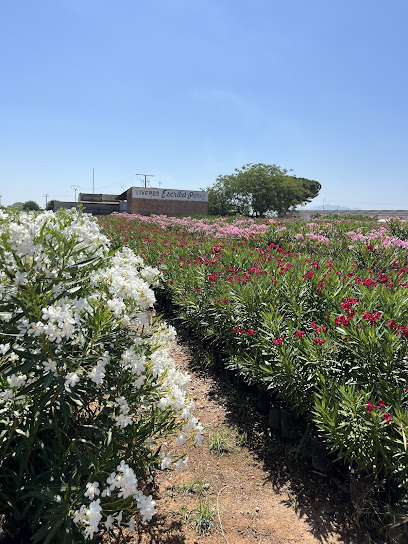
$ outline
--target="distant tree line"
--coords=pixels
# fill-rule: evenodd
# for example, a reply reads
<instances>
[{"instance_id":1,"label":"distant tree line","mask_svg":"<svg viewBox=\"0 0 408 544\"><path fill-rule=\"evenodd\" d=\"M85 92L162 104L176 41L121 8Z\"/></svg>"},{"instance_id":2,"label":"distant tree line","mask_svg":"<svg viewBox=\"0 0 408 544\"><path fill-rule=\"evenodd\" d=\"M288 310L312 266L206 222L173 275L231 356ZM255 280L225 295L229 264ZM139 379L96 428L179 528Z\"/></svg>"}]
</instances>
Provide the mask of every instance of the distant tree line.
<instances>
[{"instance_id":1,"label":"distant tree line","mask_svg":"<svg viewBox=\"0 0 408 544\"><path fill-rule=\"evenodd\" d=\"M259 164L247 164L230 175L220 175L212 187L207 188L209 200L209 214L226 216L235 215L240 215L252 217L263 217L269 215L276 215L282 217L297 206L306 204L317 196L321 188L321 184L316 181L298 177L275 165Z\"/></svg>"}]
</instances>

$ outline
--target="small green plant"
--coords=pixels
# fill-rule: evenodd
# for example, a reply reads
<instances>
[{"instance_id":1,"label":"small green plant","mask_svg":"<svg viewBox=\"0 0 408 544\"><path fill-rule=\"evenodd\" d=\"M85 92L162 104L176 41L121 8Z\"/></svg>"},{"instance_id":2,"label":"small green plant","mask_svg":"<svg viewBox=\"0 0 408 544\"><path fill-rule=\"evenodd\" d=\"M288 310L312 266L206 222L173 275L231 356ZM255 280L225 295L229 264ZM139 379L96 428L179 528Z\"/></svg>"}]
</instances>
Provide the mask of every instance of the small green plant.
<instances>
[{"instance_id":1,"label":"small green plant","mask_svg":"<svg viewBox=\"0 0 408 544\"><path fill-rule=\"evenodd\" d=\"M247 431L236 428L235 431L236 439L235 437L236 446L239 448L243 447L248 441L248 435Z\"/></svg>"},{"instance_id":2,"label":"small green plant","mask_svg":"<svg viewBox=\"0 0 408 544\"><path fill-rule=\"evenodd\" d=\"M190 482L182 484L181 489L182 487L183 494L186 495L190 493L192 494L196 494L201 496L204 495L206 489L208 489L209 485L204 479L195 479Z\"/></svg>"},{"instance_id":3,"label":"small green plant","mask_svg":"<svg viewBox=\"0 0 408 544\"><path fill-rule=\"evenodd\" d=\"M183 506L179 508L178 513L181 517L184 523L186 523L187 522L190 515L190 512L186 505L183 505Z\"/></svg>"},{"instance_id":4,"label":"small green plant","mask_svg":"<svg viewBox=\"0 0 408 544\"><path fill-rule=\"evenodd\" d=\"M209 447L210 451L219 456L221 456L226 453L229 453L231 449L230 438L224 429L220 428L210 435L210 443Z\"/></svg>"},{"instance_id":5,"label":"small green plant","mask_svg":"<svg viewBox=\"0 0 408 544\"><path fill-rule=\"evenodd\" d=\"M194 522L196 530L198 534L202 534L211 531L215 524L214 520L215 512L213 508L209 505L200 501L195 513L194 518Z\"/></svg>"}]
</instances>

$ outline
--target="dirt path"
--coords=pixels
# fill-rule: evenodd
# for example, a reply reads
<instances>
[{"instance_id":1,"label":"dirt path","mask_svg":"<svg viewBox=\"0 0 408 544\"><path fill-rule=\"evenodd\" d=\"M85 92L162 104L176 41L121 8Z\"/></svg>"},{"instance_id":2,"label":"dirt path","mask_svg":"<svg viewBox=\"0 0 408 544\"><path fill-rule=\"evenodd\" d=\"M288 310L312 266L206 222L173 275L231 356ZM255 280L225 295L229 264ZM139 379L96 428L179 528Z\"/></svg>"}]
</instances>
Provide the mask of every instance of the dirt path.
<instances>
[{"instance_id":1,"label":"dirt path","mask_svg":"<svg viewBox=\"0 0 408 544\"><path fill-rule=\"evenodd\" d=\"M267 426L267 418L257 411L253 401L226 381L214 377L211 372L203 370L198 350L191 351L180 341L172 346L172 355L179 367L189 372L192 378L190 390L195 403L195 414L205 426L206 436L202 447L186 446L189 462L188 468L179 473L160 474L158 478L158 513L154 523L139 528L139 534L129 534L125 540L132 543L155 544L208 544L213 543L244 544L248 543L295 544L337 543L356 544L375 543L368 535L355 533L348 525L353 513L347 492L343 491L328 478L314 472L309 463L298 455L294 447L271 434ZM198 535L195 518L204 525L208 509L212 510L214 525L210 531ZM202 506L201 516L196 513L201 502Z\"/></svg>"}]
</instances>

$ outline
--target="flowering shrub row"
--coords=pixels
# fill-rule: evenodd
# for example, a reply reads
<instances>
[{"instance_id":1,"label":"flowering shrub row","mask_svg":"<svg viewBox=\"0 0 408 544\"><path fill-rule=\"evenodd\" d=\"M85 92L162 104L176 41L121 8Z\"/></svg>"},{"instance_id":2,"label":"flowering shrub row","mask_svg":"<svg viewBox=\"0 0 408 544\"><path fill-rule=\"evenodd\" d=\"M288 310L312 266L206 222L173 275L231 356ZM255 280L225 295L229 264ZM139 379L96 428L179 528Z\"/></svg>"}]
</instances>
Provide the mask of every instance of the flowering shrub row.
<instances>
[{"instance_id":1,"label":"flowering shrub row","mask_svg":"<svg viewBox=\"0 0 408 544\"><path fill-rule=\"evenodd\" d=\"M32 528L35 542L78 542L124 526L132 528L139 519L149 521L155 513L155 503L148 489L153 469L181 468L188 460L182 456L173 456L162 448L173 436L175 445L184 443L188 436L200 444L202 427L192 413L192 405L186 392L190 377L178 371L169 355L168 347L175 335L174 329L166 327L152 312L155 296L152 288L159 282L159 270L147 265L127 247L115 254L93 218L73 210L51 213L0 212L0 476L1 480L0 503L11 525L21 520Z\"/></svg>"},{"instance_id":2,"label":"flowering shrub row","mask_svg":"<svg viewBox=\"0 0 408 544\"><path fill-rule=\"evenodd\" d=\"M219 222L158 217L112 217L100 219L104 230L117 246L127 245L140 251L149 263L161 269L163 273L161 288L189 329L203 337L216 353L221 353L225 365L239 373L248 381L264 387L314 422L316 431L341 458L380 477L395 477L402 489L408 490L407 434L408 430L408 290L407 225L398 219L382 224L372 220L362 221L316 219L308 222L293 220L280 221L271 219L248 226L226 220Z\"/></svg>"}]
</instances>

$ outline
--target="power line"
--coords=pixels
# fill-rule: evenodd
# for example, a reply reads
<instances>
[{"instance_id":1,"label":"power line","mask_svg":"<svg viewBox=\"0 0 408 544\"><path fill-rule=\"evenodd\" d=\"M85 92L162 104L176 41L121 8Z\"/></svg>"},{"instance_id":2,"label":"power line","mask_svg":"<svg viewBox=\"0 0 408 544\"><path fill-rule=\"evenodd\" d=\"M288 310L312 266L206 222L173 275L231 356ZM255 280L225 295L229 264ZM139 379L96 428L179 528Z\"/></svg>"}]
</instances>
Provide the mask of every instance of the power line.
<instances>
[{"instance_id":1,"label":"power line","mask_svg":"<svg viewBox=\"0 0 408 544\"><path fill-rule=\"evenodd\" d=\"M147 186L147 177L154 177L154 175L146 174L137 174L135 175L139 176L137 175L144 176L145 180L144 182L145 184L145 189Z\"/></svg>"},{"instance_id":2,"label":"power line","mask_svg":"<svg viewBox=\"0 0 408 544\"><path fill-rule=\"evenodd\" d=\"M73 201L77 202L77 196L76 198L77 189L81 188L80 187L79 185L74 185L70 186L74 189L75 193L75 200Z\"/></svg>"}]
</instances>

